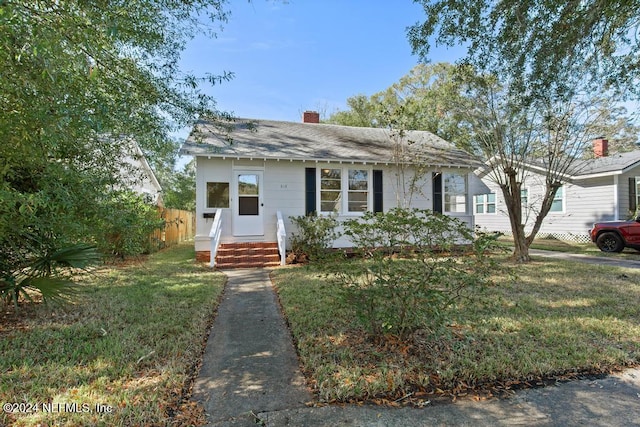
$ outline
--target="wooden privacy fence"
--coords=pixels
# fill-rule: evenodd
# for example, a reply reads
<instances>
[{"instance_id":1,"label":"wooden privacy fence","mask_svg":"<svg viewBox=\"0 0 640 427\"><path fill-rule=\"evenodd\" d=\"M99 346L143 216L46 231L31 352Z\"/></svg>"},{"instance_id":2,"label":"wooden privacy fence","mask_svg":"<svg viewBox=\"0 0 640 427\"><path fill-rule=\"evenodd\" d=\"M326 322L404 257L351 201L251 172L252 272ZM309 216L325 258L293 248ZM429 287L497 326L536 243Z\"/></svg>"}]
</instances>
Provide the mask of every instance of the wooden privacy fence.
<instances>
[{"instance_id":1,"label":"wooden privacy fence","mask_svg":"<svg viewBox=\"0 0 640 427\"><path fill-rule=\"evenodd\" d=\"M158 248L167 247L177 244L181 242L193 239L195 232L195 213L191 211L163 208L158 207L159 215L164 219L165 223L164 228L155 230L150 237L152 244Z\"/></svg>"}]
</instances>

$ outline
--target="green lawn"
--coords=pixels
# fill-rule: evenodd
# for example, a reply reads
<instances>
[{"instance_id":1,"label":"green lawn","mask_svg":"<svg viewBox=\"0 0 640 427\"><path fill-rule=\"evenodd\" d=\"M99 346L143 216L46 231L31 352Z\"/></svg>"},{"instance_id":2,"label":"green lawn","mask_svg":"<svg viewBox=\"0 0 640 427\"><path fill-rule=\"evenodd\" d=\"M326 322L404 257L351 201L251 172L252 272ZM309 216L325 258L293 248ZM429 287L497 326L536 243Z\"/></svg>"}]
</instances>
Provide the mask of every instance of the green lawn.
<instances>
[{"instance_id":1,"label":"green lawn","mask_svg":"<svg viewBox=\"0 0 640 427\"><path fill-rule=\"evenodd\" d=\"M292 330L305 372L320 399L326 401L378 400L387 403L420 403L437 397L465 395L469 393L488 395L557 378L564 378L583 373L603 373L640 362L640 271L542 259L536 259L532 264L516 267L517 278L497 277L497 285L488 289L481 298L460 302L449 315L448 327L436 337L427 334L428 325L404 340L391 336L375 339L366 335L354 320L353 310L339 299L338 287L310 266L275 270L272 277Z\"/></svg>"},{"instance_id":2,"label":"green lawn","mask_svg":"<svg viewBox=\"0 0 640 427\"><path fill-rule=\"evenodd\" d=\"M16 409L32 413L14 414L0 413L0 425L106 425L164 425L181 417L189 418L190 405L183 404L203 349L202 345L225 281L224 276L194 262L193 245L189 244L164 251L125 267L101 268L81 279L81 290L69 307L55 308L41 304L22 307L18 316L6 306L0 319L0 402L26 404ZM111 407L111 412L99 413L95 405L102 405Z\"/></svg>"}]
</instances>

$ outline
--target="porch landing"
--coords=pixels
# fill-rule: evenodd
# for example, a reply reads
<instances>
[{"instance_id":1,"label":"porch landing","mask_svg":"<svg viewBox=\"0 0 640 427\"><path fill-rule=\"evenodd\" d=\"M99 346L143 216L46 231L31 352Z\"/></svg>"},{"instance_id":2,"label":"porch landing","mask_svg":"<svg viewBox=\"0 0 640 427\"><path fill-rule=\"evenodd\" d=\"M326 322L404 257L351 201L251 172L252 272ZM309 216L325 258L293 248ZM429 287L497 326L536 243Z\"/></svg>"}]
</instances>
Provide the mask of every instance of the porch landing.
<instances>
[{"instance_id":1,"label":"porch landing","mask_svg":"<svg viewBox=\"0 0 640 427\"><path fill-rule=\"evenodd\" d=\"M215 266L220 269L243 268L268 267L274 267L280 265L280 257L277 242L244 242L240 243L222 243L219 247L216 256ZM207 262L210 260L210 251L196 251L196 261Z\"/></svg>"}]
</instances>

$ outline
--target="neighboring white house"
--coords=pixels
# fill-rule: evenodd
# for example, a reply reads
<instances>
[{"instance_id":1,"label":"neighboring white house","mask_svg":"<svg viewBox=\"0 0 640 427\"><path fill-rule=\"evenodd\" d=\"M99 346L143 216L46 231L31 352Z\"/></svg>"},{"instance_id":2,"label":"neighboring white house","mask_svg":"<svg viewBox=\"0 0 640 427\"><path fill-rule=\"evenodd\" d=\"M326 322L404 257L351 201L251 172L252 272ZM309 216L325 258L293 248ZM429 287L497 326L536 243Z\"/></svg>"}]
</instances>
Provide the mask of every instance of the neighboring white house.
<instances>
[{"instance_id":1,"label":"neighboring white house","mask_svg":"<svg viewBox=\"0 0 640 427\"><path fill-rule=\"evenodd\" d=\"M144 196L148 203L159 206L163 206L162 191L161 186L138 144L133 141L128 141L125 147L119 167L123 183L129 189L139 194Z\"/></svg>"},{"instance_id":2,"label":"neighboring white house","mask_svg":"<svg viewBox=\"0 0 640 427\"><path fill-rule=\"evenodd\" d=\"M473 226L473 208L471 194L477 194L482 183L472 172L480 165L471 156L431 133L422 131L408 131L401 145L395 145L388 130L320 124L317 112L305 112L302 123L261 120L238 120L230 124L232 131L227 135L207 121L200 122L182 147L181 154L196 156L196 227L195 246L201 260L210 250L210 233L216 211L221 211L221 242L275 242L277 238L277 212L281 212L288 237L294 229L289 218L313 212L321 214L335 213L341 219L362 215L366 211L386 211L397 206L402 195L399 170L394 159L394 148L400 147L411 158L428 167L421 172L418 192L412 195L410 206L438 211L457 217ZM335 247L351 246L345 237L333 243ZM410 165L406 177L416 172Z\"/></svg>"},{"instance_id":3,"label":"neighboring white house","mask_svg":"<svg viewBox=\"0 0 640 427\"><path fill-rule=\"evenodd\" d=\"M572 173L567 176L565 183L558 191L550 211L544 220L538 235L542 237L549 236L563 240L590 241L589 232L594 222L629 219L633 216L640 201L640 150L620 154L608 155L608 142L604 139L594 140L594 151L596 158L577 162L572 169ZM511 230L504 198L498 186L488 178L485 171L479 171L478 175L484 182L486 190L473 194L473 208L476 226L489 231L499 231L510 234ZM544 194L545 186L543 171L534 165L527 165L522 192L524 222L527 233L532 228Z\"/></svg>"}]
</instances>

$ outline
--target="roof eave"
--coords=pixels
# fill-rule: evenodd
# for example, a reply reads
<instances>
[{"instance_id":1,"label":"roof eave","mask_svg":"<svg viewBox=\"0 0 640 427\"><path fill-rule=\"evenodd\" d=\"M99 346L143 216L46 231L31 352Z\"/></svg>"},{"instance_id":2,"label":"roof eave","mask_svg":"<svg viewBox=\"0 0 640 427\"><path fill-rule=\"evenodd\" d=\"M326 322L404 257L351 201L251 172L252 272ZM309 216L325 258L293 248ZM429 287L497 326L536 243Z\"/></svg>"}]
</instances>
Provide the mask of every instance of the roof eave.
<instances>
[{"instance_id":1,"label":"roof eave","mask_svg":"<svg viewBox=\"0 0 640 427\"><path fill-rule=\"evenodd\" d=\"M269 160L281 162L294 162L294 161L306 163L330 163L353 164L393 165L397 162L387 160L373 159L359 159L337 158L313 158L291 157L277 157L258 155L251 156L242 154L220 153L196 153L185 151L181 151L181 155L190 155L196 157L217 158L221 159L252 160ZM476 166L467 164L448 162L425 162L424 165L432 167L461 168L470 169ZM413 164L411 161L405 164Z\"/></svg>"}]
</instances>

